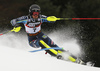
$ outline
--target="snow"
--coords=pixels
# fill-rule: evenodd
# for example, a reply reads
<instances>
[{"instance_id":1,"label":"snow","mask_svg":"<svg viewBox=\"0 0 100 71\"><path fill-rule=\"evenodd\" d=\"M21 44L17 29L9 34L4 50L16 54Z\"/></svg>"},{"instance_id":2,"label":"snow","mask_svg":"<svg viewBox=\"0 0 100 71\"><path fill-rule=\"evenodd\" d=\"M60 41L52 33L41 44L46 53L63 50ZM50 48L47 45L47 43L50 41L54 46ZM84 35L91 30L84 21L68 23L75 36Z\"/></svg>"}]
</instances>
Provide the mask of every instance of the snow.
<instances>
[{"instance_id":1,"label":"snow","mask_svg":"<svg viewBox=\"0 0 100 71\"><path fill-rule=\"evenodd\" d=\"M6 35L0 36L0 71L100 71L100 68L87 66L74 63L68 61L64 61L56 59L55 57L51 57L49 54L45 55L45 51L35 52L36 53L31 53L28 51L35 50L35 49L30 47L27 42L28 42L27 40L27 36L20 35L16 34L8 34ZM66 45L70 47L69 50L74 47L74 48L78 48L77 49L76 51L71 51L75 53L77 51L79 51L80 54L80 46L78 45L76 40L72 40L72 41L70 40L69 42L65 44L65 42L62 46L62 47L66 46ZM60 46L62 44L60 43L56 40L54 38L54 40L57 44L58 42ZM50 34L49 36L53 39L55 36L52 37Z\"/></svg>"},{"instance_id":2,"label":"snow","mask_svg":"<svg viewBox=\"0 0 100 71\"><path fill-rule=\"evenodd\" d=\"M100 71L100 69L98 68L90 67L86 66L73 63L69 62L56 59L56 58L44 55L44 52L34 53L27 52L22 50L11 48L6 47L4 46L0 46L0 71L34 71L32 70L39 71L67 71L65 70L72 71Z\"/></svg>"}]
</instances>

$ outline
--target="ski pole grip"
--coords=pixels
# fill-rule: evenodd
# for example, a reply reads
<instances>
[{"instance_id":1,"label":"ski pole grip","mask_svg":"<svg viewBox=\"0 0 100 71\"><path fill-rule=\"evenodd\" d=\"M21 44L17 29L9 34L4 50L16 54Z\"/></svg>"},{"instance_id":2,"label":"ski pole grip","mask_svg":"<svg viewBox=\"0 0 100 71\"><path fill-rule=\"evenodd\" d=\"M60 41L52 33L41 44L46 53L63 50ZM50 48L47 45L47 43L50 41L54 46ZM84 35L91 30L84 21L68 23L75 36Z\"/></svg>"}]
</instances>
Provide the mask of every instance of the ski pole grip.
<instances>
[{"instance_id":1,"label":"ski pole grip","mask_svg":"<svg viewBox=\"0 0 100 71\"><path fill-rule=\"evenodd\" d=\"M21 28L19 25L19 27L15 27L10 31L18 32L22 29Z\"/></svg>"}]
</instances>

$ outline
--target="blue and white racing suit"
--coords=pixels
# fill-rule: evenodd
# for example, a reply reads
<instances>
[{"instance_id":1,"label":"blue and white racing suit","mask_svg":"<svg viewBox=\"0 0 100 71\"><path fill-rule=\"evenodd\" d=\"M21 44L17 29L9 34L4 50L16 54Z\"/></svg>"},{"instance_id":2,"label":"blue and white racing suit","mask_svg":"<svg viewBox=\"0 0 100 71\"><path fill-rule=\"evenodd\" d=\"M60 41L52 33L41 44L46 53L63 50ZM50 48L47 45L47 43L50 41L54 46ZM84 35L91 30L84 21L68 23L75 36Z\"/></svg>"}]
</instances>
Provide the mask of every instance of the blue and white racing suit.
<instances>
[{"instance_id":1,"label":"blue and white racing suit","mask_svg":"<svg viewBox=\"0 0 100 71\"><path fill-rule=\"evenodd\" d=\"M46 20L48 19L44 19L48 16L40 15L40 17L36 20L34 19L30 16L24 16L11 20L12 27L13 26L15 26L19 24L19 23L23 23L25 27L25 30L28 35L28 39L30 46L37 48L42 46L39 45L39 40L43 40L45 43L51 47L59 47L55 44L54 43L47 35L46 35L42 32L41 31L41 24L44 22L51 22Z\"/></svg>"}]
</instances>

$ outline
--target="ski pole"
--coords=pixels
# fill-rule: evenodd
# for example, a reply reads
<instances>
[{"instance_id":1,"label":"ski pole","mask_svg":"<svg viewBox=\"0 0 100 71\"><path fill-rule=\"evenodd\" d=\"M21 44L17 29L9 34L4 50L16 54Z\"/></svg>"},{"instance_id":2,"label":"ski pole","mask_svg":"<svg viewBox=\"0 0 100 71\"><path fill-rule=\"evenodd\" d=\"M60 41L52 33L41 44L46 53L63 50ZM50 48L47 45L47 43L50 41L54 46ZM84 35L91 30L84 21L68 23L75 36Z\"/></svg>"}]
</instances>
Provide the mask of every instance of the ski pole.
<instances>
[{"instance_id":1,"label":"ski pole","mask_svg":"<svg viewBox=\"0 0 100 71\"><path fill-rule=\"evenodd\" d=\"M45 48L37 50L29 51L30 52L36 52L45 50L56 49L64 49L62 48L57 47L53 47L51 48Z\"/></svg>"},{"instance_id":2,"label":"ski pole","mask_svg":"<svg viewBox=\"0 0 100 71\"><path fill-rule=\"evenodd\" d=\"M50 16L46 18L48 21L52 21L63 20L100 20L100 18L57 18L54 16Z\"/></svg>"},{"instance_id":3,"label":"ski pole","mask_svg":"<svg viewBox=\"0 0 100 71\"><path fill-rule=\"evenodd\" d=\"M20 25L19 27L15 27L11 30L7 32L3 33L0 34L0 36L6 34L10 32L14 32L12 31L17 32L19 32L21 28Z\"/></svg>"}]
</instances>

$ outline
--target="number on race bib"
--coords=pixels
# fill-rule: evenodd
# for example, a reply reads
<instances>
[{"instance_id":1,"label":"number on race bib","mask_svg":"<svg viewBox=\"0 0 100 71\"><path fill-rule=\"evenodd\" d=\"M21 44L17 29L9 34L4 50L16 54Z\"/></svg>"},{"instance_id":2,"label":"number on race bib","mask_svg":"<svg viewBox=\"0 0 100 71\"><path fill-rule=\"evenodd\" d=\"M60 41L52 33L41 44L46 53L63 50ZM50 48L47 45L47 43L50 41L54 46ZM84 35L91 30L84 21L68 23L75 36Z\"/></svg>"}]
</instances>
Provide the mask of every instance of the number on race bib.
<instances>
[{"instance_id":1,"label":"number on race bib","mask_svg":"<svg viewBox=\"0 0 100 71\"><path fill-rule=\"evenodd\" d=\"M34 32L36 31L36 27L33 28Z\"/></svg>"}]
</instances>

